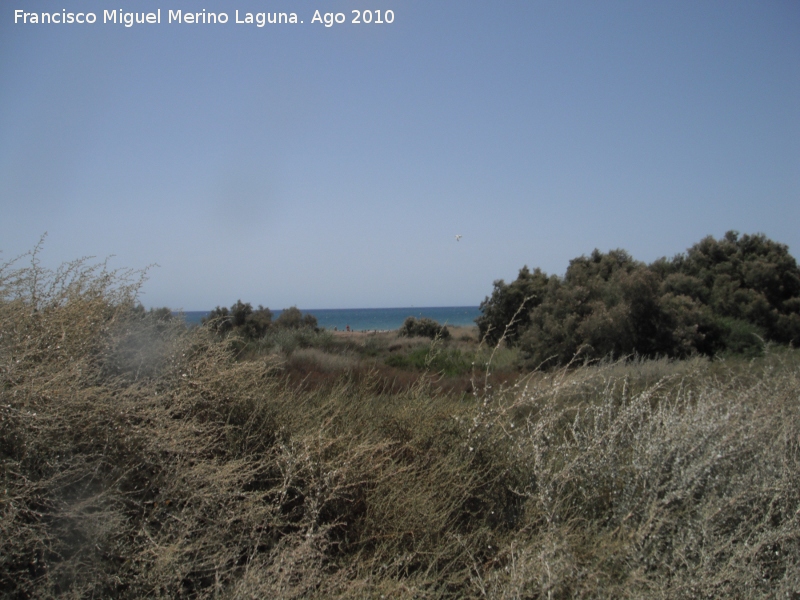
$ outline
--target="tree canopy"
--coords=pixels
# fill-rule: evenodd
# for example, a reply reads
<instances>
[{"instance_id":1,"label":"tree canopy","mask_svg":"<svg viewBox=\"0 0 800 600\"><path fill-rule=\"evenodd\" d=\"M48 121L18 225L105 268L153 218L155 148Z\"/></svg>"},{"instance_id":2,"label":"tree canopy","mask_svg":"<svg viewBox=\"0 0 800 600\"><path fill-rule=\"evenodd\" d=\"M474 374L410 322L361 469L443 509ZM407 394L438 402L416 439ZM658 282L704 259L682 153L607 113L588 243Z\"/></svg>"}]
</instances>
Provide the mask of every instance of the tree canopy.
<instances>
[{"instance_id":1,"label":"tree canopy","mask_svg":"<svg viewBox=\"0 0 800 600\"><path fill-rule=\"evenodd\" d=\"M249 302L248 304L239 300L229 308L218 306L201 320L204 325L221 335L235 332L248 340L254 340L264 337L271 328L286 328L291 329L306 328L317 329L317 318L310 314L304 314L296 307L291 307L282 311L278 318L273 321L273 314L271 310L260 305L255 310Z\"/></svg>"},{"instance_id":2,"label":"tree canopy","mask_svg":"<svg viewBox=\"0 0 800 600\"><path fill-rule=\"evenodd\" d=\"M800 341L800 269L786 246L761 235L743 235L731 230L718 240L711 236L670 259L662 258L649 265L633 259L625 250L598 251L572 260L563 277L549 276L537 268L532 272L525 265L514 282L495 281L493 293L481 303L481 316L476 319L481 335L494 344L502 338L521 349L535 363L564 364L577 354L593 357L636 353L645 356L682 357L697 353L711 355L724 352L759 353L765 341L797 345Z\"/></svg>"}]
</instances>

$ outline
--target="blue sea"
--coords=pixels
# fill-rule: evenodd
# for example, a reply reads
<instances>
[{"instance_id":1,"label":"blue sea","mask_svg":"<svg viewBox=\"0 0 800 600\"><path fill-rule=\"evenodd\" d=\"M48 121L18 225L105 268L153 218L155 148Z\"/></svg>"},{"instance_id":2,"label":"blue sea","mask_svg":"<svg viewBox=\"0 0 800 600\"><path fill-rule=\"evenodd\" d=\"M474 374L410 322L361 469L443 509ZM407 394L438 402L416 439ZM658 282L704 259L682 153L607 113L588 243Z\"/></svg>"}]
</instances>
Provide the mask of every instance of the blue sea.
<instances>
[{"instance_id":1,"label":"blue sea","mask_svg":"<svg viewBox=\"0 0 800 600\"><path fill-rule=\"evenodd\" d=\"M303 314L311 314L316 317L319 326L328 330L337 329L342 332L348 326L354 331L391 330L398 329L409 315L417 318L426 317L451 326L475 326L474 319L481 314L478 306L474 307L418 307L396 308L340 309L301 309ZM202 317L207 316L210 311L187 311L182 314L188 324L200 324ZM281 311L276 309L273 313L273 319L278 317Z\"/></svg>"}]
</instances>

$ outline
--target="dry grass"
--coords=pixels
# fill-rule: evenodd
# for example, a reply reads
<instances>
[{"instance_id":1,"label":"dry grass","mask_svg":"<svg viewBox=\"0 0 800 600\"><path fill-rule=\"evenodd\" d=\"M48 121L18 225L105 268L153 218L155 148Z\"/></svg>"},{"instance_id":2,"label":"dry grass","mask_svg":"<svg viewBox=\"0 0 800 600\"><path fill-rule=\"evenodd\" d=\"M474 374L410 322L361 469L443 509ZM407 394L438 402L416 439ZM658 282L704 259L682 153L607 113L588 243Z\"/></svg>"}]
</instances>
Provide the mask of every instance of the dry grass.
<instances>
[{"instance_id":1,"label":"dry grass","mask_svg":"<svg viewBox=\"0 0 800 600\"><path fill-rule=\"evenodd\" d=\"M644 361L602 364L552 373L535 373L509 387L497 386L464 399L435 392L435 378L422 377L399 393L387 393L380 378L364 373L340 377L335 385L310 390L287 383L280 363L266 354L241 362L233 345L133 311L139 273L111 272L81 260L54 274L40 268L34 256L31 264L9 263L0 269L0 478L0 587L5 597L385 598L797 598L800 591L800 364L796 351L778 352L750 363ZM296 360L324 369L340 367L322 352L296 349Z\"/></svg>"}]
</instances>

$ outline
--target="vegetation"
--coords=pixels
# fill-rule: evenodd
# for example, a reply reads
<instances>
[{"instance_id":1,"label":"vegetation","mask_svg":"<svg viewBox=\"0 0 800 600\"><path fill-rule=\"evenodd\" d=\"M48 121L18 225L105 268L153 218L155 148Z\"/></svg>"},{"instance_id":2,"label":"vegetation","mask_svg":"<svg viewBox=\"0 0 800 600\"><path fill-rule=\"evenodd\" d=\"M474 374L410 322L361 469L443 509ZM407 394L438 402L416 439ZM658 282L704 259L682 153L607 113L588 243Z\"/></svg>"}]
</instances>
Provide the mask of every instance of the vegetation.
<instances>
[{"instance_id":1,"label":"vegetation","mask_svg":"<svg viewBox=\"0 0 800 600\"><path fill-rule=\"evenodd\" d=\"M395 354L386 359L386 364L397 367L414 369L420 371L432 371L448 376L464 375L470 373L472 363L467 355L455 348L439 349L432 350L428 347L422 346L407 354Z\"/></svg>"},{"instance_id":2,"label":"vegetation","mask_svg":"<svg viewBox=\"0 0 800 600\"><path fill-rule=\"evenodd\" d=\"M648 265L635 260L624 250L600 251L572 260L563 279L524 267L511 285L501 280L495 282L493 293L481 303L482 314L477 321L480 331L492 344L497 342L505 330L507 342L520 348L532 364L565 365L577 354L593 359L636 354L648 357L664 356L682 358L698 354L710 356L731 353L755 356L762 353L766 342L796 345L800 342L800 270L787 248L760 235L741 235L729 231L720 241L709 236L683 254Z\"/></svg>"},{"instance_id":3,"label":"vegetation","mask_svg":"<svg viewBox=\"0 0 800 600\"><path fill-rule=\"evenodd\" d=\"M238 300L230 309L218 306L202 319L202 323L219 335L236 334L245 341L257 340L266 336L268 332L278 329L293 329L308 328L317 331L317 321L315 317L309 314L303 315L301 311L295 307L283 310L277 319L273 322L273 314L271 310L260 305L255 311L251 304Z\"/></svg>"},{"instance_id":4,"label":"vegetation","mask_svg":"<svg viewBox=\"0 0 800 600\"><path fill-rule=\"evenodd\" d=\"M256 339L263 336L272 324L273 313L268 309L260 305L255 312L251 304L238 300L230 309L218 306L202 319L202 323L215 332L222 335L235 331L246 339Z\"/></svg>"},{"instance_id":5,"label":"vegetation","mask_svg":"<svg viewBox=\"0 0 800 600\"><path fill-rule=\"evenodd\" d=\"M0 544L0 588L8 598L102 597L455 598L597 598L793 597L800 588L800 360L797 350L770 350L760 359L603 361L573 369L531 373L507 385L486 385L465 396L439 392L435 377L415 375L415 383L393 392L376 373L358 378L349 370L382 338L364 335L361 358L341 345L335 355L316 347L296 348L288 355L260 351L247 355L209 327L186 329L179 320L136 308L140 272L114 271L79 260L51 273L39 266L36 248L26 266L15 260L0 266ZM285 378L286 362L297 358L340 373L336 384L311 389ZM394 337L395 353L438 349L427 340Z\"/></svg>"},{"instance_id":6,"label":"vegetation","mask_svg":"<svg viewBox=\"0 0 800 600\"><path fill-rule=\"evenodd\" d=\"M400 336L413 337L427 337L431 339L440 339L445 340L450 337L450 332L447 327L441 325L433 319L423 317L418 319L410 315L404 322L399 331Z\"/></svg>"},{"instance_id":7,"label":"vegetation","mask_svg":"<svg viewBox=\"0 0 800 600\"><path fill-rule=\"evenodd\" d=\"M309 314L303 315L301 311L295 307L291 307L283 310L276 321L276 325L280 327L292 329L308 328L313 330L317 330L317 320L313 315Z\"/></svg>"}]
</instances>

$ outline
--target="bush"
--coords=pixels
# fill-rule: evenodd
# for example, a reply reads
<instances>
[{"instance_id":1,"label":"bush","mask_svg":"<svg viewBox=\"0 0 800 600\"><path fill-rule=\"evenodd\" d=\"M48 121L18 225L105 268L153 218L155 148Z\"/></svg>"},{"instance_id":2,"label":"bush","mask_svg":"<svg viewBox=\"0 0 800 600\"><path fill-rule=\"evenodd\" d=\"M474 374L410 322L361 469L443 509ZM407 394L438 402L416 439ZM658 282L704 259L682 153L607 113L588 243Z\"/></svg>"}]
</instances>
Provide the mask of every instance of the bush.
<instances>
[{"instance_id":1,"label":"bush","mask_svg":"<svg viewBox=\"0 0 800 600\"><path fill-rule=\"evenodd\" d=\"M385 364L389 366L404 369L422 371L429 371L447 376L456 376L471 372L472 360L458 349L451 348L441 349L426 347L422 347L407 353L400 353L391 355L385 359Z\"/></svg>"},{"instance_id":2,"label":"bush","mask_svg":"<svg viewBox=\"0 0 800 600\"><path fill-rule=\"evenodd\" d=\"M549 277L538 268L531 273L526 265L520 271L516 280L508 285L502 280L496 280L493 285L494 289L491 296L484 299L480 306L482 314L475 320L479 330L479 336L490 344L495 344L504 336L512 345L530 324L530 311L537 306L550 294L558 288L559 282L557 276Z\"/></svg>"},{"instance_id":3,"label":"bush","mask_svg":"<svg viewBox=\"0 0 800 600\"><path fill-rule=\"evenodd\" d=\"M310 348L316 348L327 351L333 350L335 346L335 339L329 331L314 329L309 327L291 328L274 326L261 338L248 348L257 354L270 354L275 352L288 355L299 349Z\"/></svg>"},{"instance_id":4,"label":"bush","mask_svg":"<svg viewBox=\"0 0 800 600\"><path fill-rule=\"evenodd\" d=\"M254 310L251 304L238 300L230 309L218 306L202 319L202 323L218 334L223 336L234 331L240 335L246 340L254 340L262 337L270 327L272 322L272 313L269 309L259 305L258 309Z\"/></svg>"},{"instance_id":5,"label":"bush","mask_svg":"<svg viewBox=\"0 0 800 600\"><path fill-rule=\"evenodd\" d=\"M378 395L374 380L345 378L329 389L305 391L283 384L269 360L240 361L210 328L173 327L136 310L139 273L111 271L79 261L52 273L39 268L35 255L30 267L0 266L0 492L2 496L0 588L8 598L421 598L791 598L800 588L800 354L787 350L752 361L643 361L601 364L552 374L534 373L518 385L466 400L433 394L429 376L402 393ZM143 339L158 339L161 348L143 378L131 369L145 354ZM302 365L340 366L318 351L305 351L293 359Z\"/></svg>"},{"instance_id":6,"label":"bush","mask_svg":"<svg viewBox=\"0 0 800 600\"><path fill-rule=\"evenodd\" d=\"M282 311L275 323L277 327L292 329L309 328L314 330L318 329L318 323L316 317L310 314L303 315L301 311L296 307L291 307Z\"/></svg>"},{"instance_id":7,"label":"bush","mask_svg":"<svg viewBox=\"0 0 800 600\"><path fill-rule=\"evenodd\" d=\"M482 334L493 344L503 338L510 344L520 346L531 363L566 364L578 353L589 359L627 355L685 357L695 354L741 353L751 355L759 351L758 335L765 341L797 345L800 341L800 270L785 245L776 243L761 235L748 236L729 231L720 241L709 237L672 259L663 258L649 265L634 260L625 250L599 251L572 260L563 278L549 277L538 270L521 269L518 279L509 285L496 280L492 295L481 304L482 315L476 321Z\"/></svg>"},{"instance_id":8,"label":"bush","mask_svg":"<svg viewBox=\"0 0 800 600\"><path fill-rule=\"evenodd\" d=\"M270 332L279 329L309 329L318 332L317 320L312 314L303 315L301 311L295 307L283 310L277 319L273 322L273 314L271 310L260 305L255 311L251 304L238 300L230 309L218 306L206 317L201 320L209 329L222 336L235 332L244 343L262 339Z\"/></svg>"},{"instance_id":9,"label":"bush","mask_svg":"<svg viewBox=\"0 0 800 600\"><path fill-rule=\"evenodd\" d=\"M722 341L721 346L726 354L741 355L745 357L751 358L763 355L765 347L765 332L758 327L746 321L730 318L720 318L717 323L722 333Z\"/></svg>"},{"instance_id":10,"label":"bush","mask_svg":"<svg viewBox=\"0 0 800 600\"><path fill-rule=\"evenodd\" d=\"M450 338L450 332L446 326L442 326L434 320L429 318L422 318L418 319L410 315L404 322L398 331L399 335L407 337L426 337L432 339L438 338L446 340Z\"/></svg>"}]
</instances>

